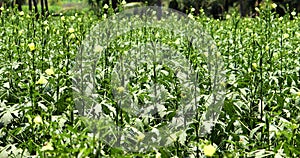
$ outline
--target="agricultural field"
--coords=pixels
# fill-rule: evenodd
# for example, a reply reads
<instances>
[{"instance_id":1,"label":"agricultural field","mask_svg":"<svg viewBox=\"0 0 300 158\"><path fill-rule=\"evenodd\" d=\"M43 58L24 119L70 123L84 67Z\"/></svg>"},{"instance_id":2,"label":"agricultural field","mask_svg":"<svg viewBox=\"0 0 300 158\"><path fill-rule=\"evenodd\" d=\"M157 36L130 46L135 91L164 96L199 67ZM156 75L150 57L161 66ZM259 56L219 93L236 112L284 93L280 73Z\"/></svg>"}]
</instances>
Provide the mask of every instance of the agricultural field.
<instances>
[{"instance_id":1,"label":"agricultural field","mask_svg":"<svg viewBox=\"0 0 300 158\"><path fill-rule=\"evenodd\" d=\"M184 30L190 23L172 26L174 29L162 29L155 27L136 28L112 38L108 35L114 34L114 25L123 28L126 23L110 18L123 13L116 14L108 5L100 9L106 13L99 17L88 11L79 11L36 19L35 15L27 11L20 12L15 9L1 9L0 26L0 157L154 157L158 158L183 157L300 157L300 149L300 19L299 14L293 11L281 18L271 11L277 6L266 3L258 8L259 16L252 18L241 18L238 13L233 11L226 15L224 20L218 20L207 17L202 11L199 16L193 16L193 8L185 18L197 25L191 37L202 31L206 33L193 44L188 37L176 34L176 30ZM144 58L167 54L158 54L166 50L166 45L183 58L175 60L188 59L187 71L182 63L173 63L182 67L169 67L158 61L151 63ZM193 114L189 121L184 123L185 129L163 134L163 127L171 123L179 109L192 109ZM207 131L205 127L205 112L210 110L212 106L206 106L206 102L211 96L212 91L218 102L223 104L214 109L218 114L213 127ZM190 77L179 73L192 70L197 74L186 83L195 90L190 93L181 84L180 79ZM157 110L150 115L137 115L141 106L148 106ZM193 96L197 95L193 104L187 103L184 107L185 99ZM127 131L126 139L117 136L120 129ZM137 59L134 63L143 63L135 66L126 57ZM164 86L164 94L158 91L156 85ZM108 126L114 124L118 127L116 132ZM128 72L122 72L126 67L135 68ZM94 116L87 119L86 111ZM137 102L137 107L126 106ZM112 137L118 139L112 145ZM221 79L215 84L212 79ZM166 100L159 104L161 97ZM115 73L117 68L123 73ZM91 82L94 89L90 90ZM105 121L112 121L107 125ZM216 85L222 87L216 89ZM108 31L103 34L102 30Z\"/></svg>"}]
</instances>

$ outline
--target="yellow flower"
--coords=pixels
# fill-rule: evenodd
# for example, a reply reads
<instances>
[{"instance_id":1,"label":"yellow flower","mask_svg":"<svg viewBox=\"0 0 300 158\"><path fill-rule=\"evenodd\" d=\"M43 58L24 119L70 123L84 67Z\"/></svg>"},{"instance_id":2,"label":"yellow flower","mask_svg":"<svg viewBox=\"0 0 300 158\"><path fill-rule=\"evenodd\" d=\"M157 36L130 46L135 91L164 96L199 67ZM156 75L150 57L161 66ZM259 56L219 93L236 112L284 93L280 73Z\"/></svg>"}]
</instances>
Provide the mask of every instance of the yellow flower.
<instances>
[{"instance_id":1,"label":"yellow flower","mask_svg":"<svg viewBox=\"0 0 300 158\"><path fill-rule=\"evenodd\" d=\"M178 39L180 38L176 39L175 43L176 45L180 45L180 39Z\"/></svg>"},{"instance_id":2,"label":"yellow flower","mask_svg":"<svg viewBox=\"0 0 300 158\"><path fill-rule=\"evenodd\" d=\"M257 69L257 64L256 63L252 63L252 67L255 69Z\"/></svg>"},{"instance_id":3,"label":"yellow flower","mask_svg":"<svg viewBox=\"0 0 300 158\"><path fill-rule=\"evenodd\" d=\"M289 34L285 33L284 35L283 33L283 38L285 39L289 37Z\"/></svg>"},{"instance_id":4,"label":"yellow flower","mask_svg":"<svg viewBox=\"0 0 300 158\"><path fill-rule=\"evenodd\" d=\"M279 17L278 20L281 21L283 20L283 17Z\"/></svg>"},{"instance_id":5,"label":"yellow flower","mask_svg":"<svg viewBox=\"0 0 300 158\"><path fill-rule=\"evenodd\" d=\"M71 16L71 20L75 20L75 16Z\"/></svg>"},{"instance_id":6,"label":"yellow flower","mask_svg":"<svg viewBox=\"0 0 300 158\"><path fill-rule=\"evenodd\" d=\"M35 83L38 84L46 84L48 82L46 78L43 76L39 77L41 78Z\"/></svg>"},{"instance_id":7,"label":"yellow flower","mask_svg":"<svg viewBox=\"0 0 300 158\"><path fill-rule=\"evenodd\" d=\"M69 30L69 33L74 33L75 32L74 28L69 28L68 32Z\"/></svg>"},{"instance_id":8,"label":"yellow flower","mask_svg":"<svg viewBox=\"0 0 300 158\"><path fill-rule=\"evenodd\" d=\"M23 16L24 14L24 12L22 11L18 13L20 14L18 15Z\"/></svg>"},{"instance_id":9,"label":"yellow flower","mask_svg":"<svg viewBox=\"0 0 300 158\"><path fill-rule=\"evenodd\" d=\"M124 0L122 1L122 5L126 5L127 2Z\"/></svg>"},{"instance_id":10,"label":"yellow flower","mask_svg":"<svg viewBox=\"0 0 300 158\"><path fill-rule=\"evenodd\" d=\"M103 7L104 9L108 9L109 7L106 3Z\"/></svg>"},{"instance_id":11,"label":"yellow flower","mask_svg":"<svg viewBox=\"0 0 300 158\"><path fill-rule=\"evenodd\" d=\"M266 50L267 52L269 50L269 46L267 44L265 48Z\"/></svg>"},{"instance_id":12,"label":"yellow flower","mask_svg":"<svg viewBox=\"0 0 300 158\"><path fill-rule=\"evenodd\" d=\"M22 28L21 31L20 29L18 33L20 34L18 35L22 35L24 31Z\"/></svg>"},{"instance_id":13,"label":"yellow flower","mask_svg":"<svg viewBox=\"0 0 300 158\"><path fill-rule=\"evenodd\" d=\"M33 121L35 124L42 124L43 122L42 123L42 119L39 115L35 117Z\"/></svg>"},{"instance_id":14,"label":"yellow flower","mask_svg":"<svg viewBox=\"0 0 300 158\"><path fill-rule=\"evenodd\" d=\"M259 12L260 11L259 8L255 7L255 11Z\"/></svg>"},{"instance_id":15,"label":"yellow flower","mask_svg":"<svg viewBox=\"0 0 300 158\"><path fill-rule=\"evenodd\" d=\"M70 36L71 40L72 39L76 37L75 34L72 33Z\"/></svg>"},{"instance_id":16,"label":"yellow flower","mask_svg":"<svg viewBox=\"0 0 300 158\"><path fill-rule=\"evenodd\" d=\"M120 86L122 87L118 87L117 90L119 93L125 92L123 91L125 90L124 87Z\"/></svg>"},{"instance_id":17,"label":"yellow flower","mask_svg":"<svg viewBox=\"0 0 300 158\"><path fill-rule=\"evenodd\" d=\"M46 74L50 76L53 75L54 75L54 71L53 68L48 68L50 69L45 70Z\"/></svg>"},{"instance_id":18,"label":"yellow flower","mask_svg":"<svg viewBox=\"0 0 300 158\"><path fill-rule=\"evenodd\" d=\"M300 97L300 91L295 93L297 94L296 95Z\"/></svg>"},{"instance_id":19,"label":"yellow flower","mask_svg":"<svg viewBox=\"0 0 300 158\"><path fill-rule=\"evenodd\" d=\"M0 10L3 11L4 9L4 7L1 7Z\"/></svg>"},{"instance_id":20,"label":"yellow flower","mask_svg":"<svg viewBox=\"0 0 300 158\"><path fill-rule=\"evenodd\" d=\"M271 6L274 10L277 6L277 4L276 3L272 3Z\"/></svg>"},{"instance_id":21,"label":"yellow flower","mask_svg":"<svg viewBox=\"0 0 300 158\"><path fill-rule=\"evenodd\" d=\"M295 32L296 37L299 38L300 38L300 33L299 32Z\"/></svg>"},{"instance_id":22,"label":"yellow flower","mask_svg":"<svg viewBox=\"0 0 300 158\"><path fill-rule=\"evenodd\" d=\"M155 35L156 38L159 38L160 35L158 31Z\"/></svg>"},{"instance_id":23,"label":"yellow flower","mask_svg":"<svg viewBox=\"0 0 300 158\"><path fill-rule=\"evenodd\" d=\"M214 156L212 155L216 152L216 148L214 146L210 145L205 145L203 149L204 151L205 156L212 157L210 156Z\"/></svg>"},{"instance_id":24,"label":"yellow flower","mask_svg":"<svg viewBox=\"0 0 300 158\"><path fill-rule=\"evenodd\" d=\"M65 19L64 15L63 17L62 15L61 20L64 21Z\"/></svg>"},{"instance_id":25,"label":"yellow flower","mask_svg":"<svg viewBox=\"0 0 300 158\"><path fill-rule=\"evenodd\" d=\"M54 149L51 142L47 142L46 145L44 145L41 149L41 151L54 150Z\"/></svg>"},{"instance_id":26,"label":"yellow flower","mask_svg":"<svg viewBox=\"0 0 300 158\"><path fill-rule=\"evenodd\" d=\"M30 50L31 51L35 50L35 44L34 43L30 43L29 45L28 43L28 46Z\"/></svg>"},{"instance_id":27,"label":"yellow flower","mask_svg":"<svg viewBox=\"0 0 300 158\"><path fill-rule=\"evenodd\" d=\"M140 133L137 137L137 141L139 142L143 140L145 137L146 136L142 133Z\"/></svg>"}]
</instances>

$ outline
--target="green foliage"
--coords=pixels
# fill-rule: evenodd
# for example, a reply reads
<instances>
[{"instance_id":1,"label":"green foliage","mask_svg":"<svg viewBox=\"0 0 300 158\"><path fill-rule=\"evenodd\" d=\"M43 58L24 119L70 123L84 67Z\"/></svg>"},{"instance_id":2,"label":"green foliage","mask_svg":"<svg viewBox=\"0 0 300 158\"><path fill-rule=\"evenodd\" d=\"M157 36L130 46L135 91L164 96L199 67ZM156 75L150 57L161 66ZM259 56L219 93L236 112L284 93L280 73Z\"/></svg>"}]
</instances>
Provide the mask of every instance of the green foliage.
<instances>
[{"instance_id":1,"label":"green foliage","mask_svg":"<svg viewBox=\"0 0 300 158\"><path fill-rule=\"evenodd\" d=\"M272 7L266 4L260 8L260 16L253 18L242 18L236 13L227 16L226 20L222 21L210 19L202 14L197 17L188 16L198 21L213 38L224 59L227 72L226 91L226 99L218 122L209 135L201 137L196 135L200 120L196 120L185 133L174 133L174 140L170 146L154 149L148 152L132 153L113 148L101 141L97 135L92 133L84 120L80 118L74 106L72 83L72 68L80 45L91 28L103 20L104 16L100 18L90 13L67 13L71 16L50 16L46 19L35 20L35 16L26 12L22 15L15 11L2 11L0 18L0 86L0 122L5 126L0 129L0 157L23 157L28 156L51 157L186 157L204 156L204 146L211 143L217 148L215 155L222 157L262 157L266 156L299 157L300 135L299 127L300 99L300 47L300 18L294 15L292 21L289 14L280 18L271 11ZM188 44L177 45L175 38L170 36L171 31L150 29L138 37L140 29L132 33L137 36L126 34L112 42L108 50L111 56L118 58L116 51L123 52L131 48L125 45L120 47L119 42L135 39L146 41L155 37L152 32L159 32L160 39L185 53L190 49ZM102 96L106 95L102 101L105 112L113 115L116 111L115 104L111 98L111 89L108 76L103 77L100 72L97 77L100 88L97 93ZM131 90L140 102L147 100L148 94L139 92L153 81L146 72L154 67L142 68L145 72L136 73L136 79L131 82ZM173 75L166 75L173 70L162 67L160 74L162 78L159 82L165 85L172 97L166 111L172 109L173 103L177 103L180 97L174 86L176 82ZM135 118L125 112L116 121L125 125L139 124L147 129L149 122ZM204 95L210 90L205 87L207 78L203 77L201 81ZM164 115L167 119L172 117L172 112ZM159 121L151 120L153 124L160 125ZM28 46L34 42L34 49Z\"/></svg>"}]
</instances>

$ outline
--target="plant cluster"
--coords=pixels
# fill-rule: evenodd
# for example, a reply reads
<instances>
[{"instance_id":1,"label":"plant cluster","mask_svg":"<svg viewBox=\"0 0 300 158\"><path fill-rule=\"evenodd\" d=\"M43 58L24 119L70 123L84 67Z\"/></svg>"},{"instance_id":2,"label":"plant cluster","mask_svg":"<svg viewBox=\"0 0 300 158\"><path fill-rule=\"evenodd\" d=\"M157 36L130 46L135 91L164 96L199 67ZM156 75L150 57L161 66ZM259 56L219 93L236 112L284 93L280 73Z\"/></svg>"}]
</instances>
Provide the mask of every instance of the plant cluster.
<instances>
[{"instance_id":1,"label":"plant cluster","mask_svg":"<svg viewBox=\"0 0 300 158\"><path fill-rule=\"evenodd\" d=\"M298 157L300 143L299 118L300 92L300 19L295 12L291 13L293 20L287 15L280 17L271 11L277 6L270 4L256 8L260 15L254 18L240 18L239 13L227 14L226 20L220 21L206 17L202 11L199 16L187 15L191 20L195 20L213 38L223 60L226 73L226 80L223 84L226 88L225 100L218 121L208 135L201 135L201 115L207 107L201 106L207 97L211 89L210 77L205 62L200 62L205 59L205 52L198 54L186 39L170 30L162 30L154 28L135 30L125 33L108 44L106 48L95 45L93 51L104 51L95 68L95 81L97 88L93 93L105 115L121 127L137 134L130 140L138 144L145 139L144 131L152 131L170 121L180 104L181 99L185 97L177 87L178 83L175 70L159 63L149 64L141 64L131 75L130 82L121 84L115 87L111 86L112 77L120 78L115 80L121 83L122 76L113 75L113 67L130 66L131 62L121 62L120 58L137 46L136 42L141 41L147 43L156 40L170 46L191 60L191 66L197 71L199 78L197 87L202 95L197 101L197 115L185 131L171 134L167 146L154 148L150 150L130 152L109 145L96 133L92 131L88 123L79 115L83 112L75 108L77 101L74 97L74 92L79 92L84 89L76 89L73 84L75 79L73 68L78 60L78 53L91 28L104 21L109 16L104 14L100 18L92 14L77 12L69 16L50 16L46 19L41 18L36 20L35 16L30 13L13 10L2 10L0 17L0 73L0 120L1 124L0 135L0 157L105 157L199 157L203 156L238 157ZM152 118L138 117L128 111L119 108L113 94L129 93L134 96L133 100L141 105L146 105L154 96L146 90L158 82L165 87L167 99L164 105L159 105L159 113ZM113 15L113 11L109 11L108 15ZM158 51L164 51L163 46ZM157 70L157 76L152 75Z\"/></svg>"}]
</instances>

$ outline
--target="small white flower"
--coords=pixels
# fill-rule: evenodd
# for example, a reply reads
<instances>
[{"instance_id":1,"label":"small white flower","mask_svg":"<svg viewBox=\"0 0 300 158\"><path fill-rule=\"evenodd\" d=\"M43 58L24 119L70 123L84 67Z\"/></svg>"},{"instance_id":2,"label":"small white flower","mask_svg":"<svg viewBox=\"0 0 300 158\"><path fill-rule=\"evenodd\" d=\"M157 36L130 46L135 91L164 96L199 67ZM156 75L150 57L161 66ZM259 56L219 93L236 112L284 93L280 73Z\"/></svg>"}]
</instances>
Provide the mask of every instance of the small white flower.
<instances>
[{"instance_id":1,"label":"small white flower","mask_svg":"<svg viewBox=\"0 0 300 158\"><path fill-rule=\"evenodd\" d=\"M43 23L44 25L48 25L48 21L46 19Z\"/></svg>"},{"instance_id":2,"label":"small white flower","mask_svg":"<svg viewBox=\"0 0 300 158\"><path fill-rule=\"evenodd\" d=\"M188 18L193 19L194 19L194 17L190 12L188 15Z\"/></svg>"},{"instance_id":3,"label":"small white flower","mask_svg":"<svg viewBox=\"0 0 300 158\"><path fill-rule=\"evenodd\" d=\"M231 17L228 13L226 16L226 19L230 19Z\"/></svg>"},{"instance_id":4,"label":"small white flower","mask_svg":"<svg viewBox=\"0 0 300 158\"><path fill-rule=\"evenodd\" d=\"M99 45L96 45L94 49L94 53L95 51L97 53L102 52L103 49L104 48Z\"/></svg>"},{"instance_id":5,"label":"small white flower","mask_svg":"<svg viewBox=\"0 0 300 158\"><path fill-rule=\"evenodd\" d=\"M121 4L124 5L126 5L126 1L124 0L123 0Z\"/></svg>"},{"instance_id":6,"label":"small white flower","mask_svg":"<svg viewBox=\"0 0 300 158\"><path fill-rule=\"evenodd\" d=\"M161 153L159 152L157 152L155 158L161 158Z\"/></svg>"},{"instance_id":7,"label":"small white flower","mask_svg":"<svg viewBox=\"0 0 300 158\"><path fill-rule=\"evenodd\" d=\"M103 7L104 9L108 9L109 7L106 3Z\"/></svg>"},{"instance_id":8,"label":"small white flower","mask_svg":"<svg viewBox=\"0 0 300 158\"><path fill-rule=\"evenodd\" d=\"M296 12L294 11L290 13L292 14L291 15L295 16L296 14Z\"/></svg>"}]
</instances>

